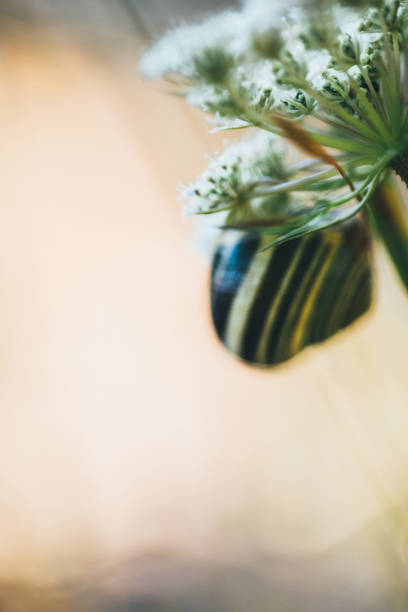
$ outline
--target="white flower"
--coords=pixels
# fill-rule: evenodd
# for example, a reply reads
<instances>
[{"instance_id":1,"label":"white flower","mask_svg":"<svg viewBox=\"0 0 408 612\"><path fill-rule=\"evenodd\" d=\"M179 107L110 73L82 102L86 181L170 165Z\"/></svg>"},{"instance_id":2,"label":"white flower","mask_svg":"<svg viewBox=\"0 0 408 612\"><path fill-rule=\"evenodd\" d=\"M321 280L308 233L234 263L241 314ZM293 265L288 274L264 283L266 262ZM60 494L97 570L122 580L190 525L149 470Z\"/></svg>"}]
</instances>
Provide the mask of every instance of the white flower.
<instances>
[{"instance_id":1,"label":"white flower","mask_svg":"<svg viewBox=\"0 0 408 612\"><path fill-rule=\"evenodd\" d=\"M408 8L405 0L377 0L378 8L366 10L370 3L358 1L328 2L308 0L245 0L241 12L227 11L200 24L182 27L168 34L142 61L142 71L152 77L174 72L188 80L180 80L181 90L189 102L199 106L225 124L252 127L289 140L316 160L324 160L331 170L314 169L310 175L286 178L281 164L279 180L283 185L276 185L275 175L282 157L268 147L273 140L256 140L232 147L211 162L207 171L187 192L192 210L196 212L228 212L229 219L252 220L262 210L265 218L276 212L273 196L278 194L289 216L293 214L288 198L294 192L315 193L311 211L301 211L296 234L321 228L347 218L362 208L390 166L404 176L408 142L408 113L405 102L404 76L408 68L406 52L408 45ZM360 200L355 207L350 204L356 197ZM341 165L332 156L340 154ZM288 236L282 228L282 240Z\"/></svg>"},{"instance_id":2,"label":"white flower","mask_svg":"<svg viewBox=\"0 0 408 612\"><path fill-rule=\"evenodd\" d=\"M214 212L216 215L198 215L194 225L193 240L199 251L206 256L211 255L216 245L224 225L229 221L231 213L238 210L244 205L249 205L248 190L254 181L266 177L270 178L274 167L281 181L285 174L284 158L286 150L281 140L259 131L255 136L247 137L234 144L225 143L225 148L223 152L212 157L206 171L201 174L195 183L184 188L181 195L188 203L185 209L186 214L206 212ZM270 205L274 198L258 198L256 203L252 202L251 207L252 212L256 217L257 211L261 209L266 200ZM281 194L278 201L284 201ZM248 208L244 212L248 214Z\"/></svg>"},{"instance_id":3,"label":"white flower","mask_svg":"<svg viewBox=\"0 0 408 612\"><path fill-rule=\"evenodd\" d=\"M149 78L154 79L169 73L176 73L190 77L194 74L194 60L203 50L219 47L234 55L239 47L240 32L243 28L242 15L235 11L225 11L201 23L184 25L170 31L147 53L141 58L140 69L143 75Z\"/></svg>"},{"instance_id":4,"label":"white flower","mask_svg":"<svg viewBox=\"0 0 408 612\"><path fill-rule=\"evenodd\" d=\"M188 212L200 213L205 212L218 212L226 209L231 210L236 206L247 203L248 197L248 191L253 181L265 177L271 178L274 172L281 180L285 175L283 161L285 149L281 140L264 132L259 132L254 136L243 139L238 143L227 146L223 152L212 157L206 171L199 177L195 183L185 188L182 194L188 201Z\"/></svg>"}]
</instances>

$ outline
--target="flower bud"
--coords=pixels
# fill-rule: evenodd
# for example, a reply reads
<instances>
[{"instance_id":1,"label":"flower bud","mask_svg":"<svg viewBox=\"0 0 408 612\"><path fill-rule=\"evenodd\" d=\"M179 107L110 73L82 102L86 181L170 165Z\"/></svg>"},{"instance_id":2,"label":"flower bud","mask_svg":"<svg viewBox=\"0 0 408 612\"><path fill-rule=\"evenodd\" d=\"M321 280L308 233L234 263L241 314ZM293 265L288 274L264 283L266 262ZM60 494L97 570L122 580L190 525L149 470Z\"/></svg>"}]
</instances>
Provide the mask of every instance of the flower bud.
<instances>
[{"instance_id":1,"label":"flower bud","mask_svg":"<svg viewBox=\"0 0 408 612\"><path fill-rule=\"evenodd\" d=\"M255 31L252 36L252 46L256 53L260 56L267 59L277 59L283 46L283 41L279 30L275 28L267 28L269 29Z\"/></svg>"},{"instance_id":2,"label":"flower bud","mask_svg":"<svg viewBox=\"0 0 408 612\"><path fill-rule=\"evenodd\" d=\"M350 90L350 84L348 75L339 71L329 70L323 73L324 80L320 89L322 94L328 99L334 102L341 102L348 97Z\"/></svg>"},{"instance_id":3,"label":"flower bud","mask_svg":"<svg viewBox=\"0 0 408 612\"><path fill-rule=\"evenodd\" d=\"M211 47L204 50L193 58L194 63L194 67L198 77L212 84L220 85L225 82L228 74L234 63L232 56L224 49L220 47Z\"/></svg>"},{"instance_id":4,"label":"flower bud","mask_svg":"<svg viewBox=\"0 0 408 612\"><path fill-rule=\"evenodd\" d=\"M358 62L358 59L360 52L358 41L353 39L348 33L341 36L339 45L343 56L348 60L354 63Z\"/></svg>"}]
</instances>

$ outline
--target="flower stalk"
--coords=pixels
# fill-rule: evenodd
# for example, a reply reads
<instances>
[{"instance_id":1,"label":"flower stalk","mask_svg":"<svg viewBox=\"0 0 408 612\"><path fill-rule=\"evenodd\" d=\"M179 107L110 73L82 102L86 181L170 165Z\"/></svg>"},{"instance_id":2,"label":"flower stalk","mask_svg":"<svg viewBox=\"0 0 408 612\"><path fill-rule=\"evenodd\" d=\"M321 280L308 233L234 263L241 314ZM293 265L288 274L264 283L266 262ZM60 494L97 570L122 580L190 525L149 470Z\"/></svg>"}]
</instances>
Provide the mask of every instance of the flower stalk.
<instances>
[{"instance_id":1,"label":"flower stalk","mask_svg":"<svg viewBox=\"0 0 408 612\"><path fill-rule=\"evenodd\" d=\"M384 181L380 183L370 200L369 207L369 217L378 237L384 246L404 286L408 291L408 212L403 204L395 178L391 174Z\"/></svg>"},{"instance_id":2,"label":"flower stalk","mask_svg":"<svg viewBox=\"0 0 408 612\"><path fill-rule=\"evenodd\" d=\"M392 167L395 171L400 177L408 188L408 151L406 151L394 158L392 162Z\"/></svg>"}]
</instances>

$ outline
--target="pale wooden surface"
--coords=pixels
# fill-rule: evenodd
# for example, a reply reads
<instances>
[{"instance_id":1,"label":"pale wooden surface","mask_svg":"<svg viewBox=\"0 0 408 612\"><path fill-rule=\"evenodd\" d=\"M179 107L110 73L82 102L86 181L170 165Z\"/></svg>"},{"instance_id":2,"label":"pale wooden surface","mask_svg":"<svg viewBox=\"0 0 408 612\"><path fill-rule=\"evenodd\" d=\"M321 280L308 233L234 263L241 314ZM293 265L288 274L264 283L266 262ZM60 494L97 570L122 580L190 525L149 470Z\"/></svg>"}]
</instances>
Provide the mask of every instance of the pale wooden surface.
<instances>
[{"instance_id":1,"label":"pale wooden surface","mask_svg":"<svg viewBox=\"0 0 408 612\"><path fill-rule=\"evenodd\" d=\"M50 580L96 569L134 555L159 550L206 560L246 559L254 554L314 554L340 542L380 513L389 521L396 548L403 542L408 452L407 302L383 260L379 259L378 305L366 320L323 347L309 350L286 367L264 373L239 364L218 345L210 324L208 308L208 268L191 247L189 224L181 219L176 185L193 178L206 164L204 153L220 147L220 138L208 134L199 114L136 78L136 63L124 62L111 69L66 46L20 35L3 43L0 101L1 138L0 309L0 482L0 576L9 579ZM398 508L398 516L388 512L391 504Z\"/></svg>"}]
</instances>

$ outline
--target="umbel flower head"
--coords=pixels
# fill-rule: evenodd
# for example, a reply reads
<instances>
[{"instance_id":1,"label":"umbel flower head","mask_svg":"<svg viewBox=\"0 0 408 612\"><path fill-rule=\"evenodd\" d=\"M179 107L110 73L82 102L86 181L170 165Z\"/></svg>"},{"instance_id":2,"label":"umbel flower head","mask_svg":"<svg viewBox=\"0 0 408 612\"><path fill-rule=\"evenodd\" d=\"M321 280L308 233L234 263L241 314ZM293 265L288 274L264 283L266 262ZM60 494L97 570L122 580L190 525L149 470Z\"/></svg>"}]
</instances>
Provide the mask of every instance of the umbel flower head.
<instances>
[{"instance_id":1,"label":"umbel flower head","mask_svg":"<svg viewBox=\"0 0 408 612\"><path fill-rule=\"evenodd\" d=\"M408 224L403 205L389 189L389 177L393 170L408 184L408 116L406 100L408 81L407 51L408 47L408 6L406 0L344 1L301 0L285 3L275 0L245 0L240 11L227 11L197 24L182 27L170 32L141 59L141 70L147 77L166 77L190 104L198 106L210 116L216 130L256 128L258 135L232 147L211 161L205 173L184 192L194 213L217 215L223 228L232 228L256 232L267 238L262 247L272 247L345 222L361 212L383 240L403 280L408 288ZM288 163L293 146L308 156L306 161Z\"/></svg>"},{"instance_id":2,"label":"umbel flower head","mask_svg":"<svg viewBox=\"0 0 408 612\"><path fill-rule=\"evenodd\" d=\"M347 194L334 189L340 182L333 179L330 189L324 192L320 173L313 173L308 177L307 192L315 187L319 197L312 196L319 211L320 221L313 220L313 228L339 221L359 211L388 168L394 168L405 178L405 154L408 144L408 118L404 96L405 54L408 43L408 14L406 1L388 0L376 3L355 3L353 8L336 3L311 3L281 11L282 3L260 0L246 3L241 12L226 12L197 25L185 26L170 33L141 60L142 72L151 77L172 75L189 102L214 115L218 127L255 127L290 140L314 157L322 159L320 146L343 153L341 167L358 175L353 187ZM220 210L221 203L214 207L211 197L208 201L208 212ZM359 202L351 208L346 205L359 196ZM249 199L258 197L255 189L247 195ZM343 187L351 185L346 176L342 178ZM299 184L295 183L294 190L299 191ZM290 125L303 128L295 131Z\"/></svg>"}]
</instances>

